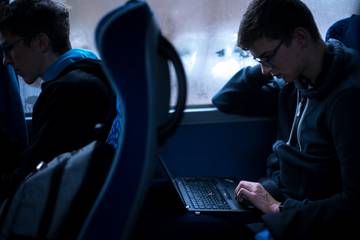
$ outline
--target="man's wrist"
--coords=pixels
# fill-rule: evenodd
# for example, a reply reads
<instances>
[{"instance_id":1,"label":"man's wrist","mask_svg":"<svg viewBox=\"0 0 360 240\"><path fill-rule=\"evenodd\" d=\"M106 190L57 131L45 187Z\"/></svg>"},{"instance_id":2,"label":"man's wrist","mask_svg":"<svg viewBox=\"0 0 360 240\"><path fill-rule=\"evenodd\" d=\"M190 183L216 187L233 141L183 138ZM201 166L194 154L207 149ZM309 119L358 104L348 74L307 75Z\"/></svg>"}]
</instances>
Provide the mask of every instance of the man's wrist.
<instances>
[{"instance_id":1,"label":"man's wrist","mask_svg":"<svg viewBox=\"0 0 360 240\"><path fill-rule=\"evenodd\" d=\"M272 209L273 209L272 212L277 213L281 212L283 207L283 203L279 202L277 202L273 204Z\"/></svg>"}]
</instances>

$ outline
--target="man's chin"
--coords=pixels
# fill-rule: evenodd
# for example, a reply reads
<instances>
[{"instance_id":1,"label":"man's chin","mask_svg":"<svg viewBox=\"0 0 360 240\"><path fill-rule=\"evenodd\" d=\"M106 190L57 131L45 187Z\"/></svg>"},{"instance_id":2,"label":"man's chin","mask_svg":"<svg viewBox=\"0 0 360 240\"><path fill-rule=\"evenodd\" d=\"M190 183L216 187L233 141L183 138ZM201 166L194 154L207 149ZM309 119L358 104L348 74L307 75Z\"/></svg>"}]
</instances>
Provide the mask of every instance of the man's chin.
<instances>
[{"instance_id":1,"label":"man's chin","mask_svg":"<svg viewBox=\"0 0 360 240\"><path fill-rule=\"evenodd\" d=\"M32 85L37 79L38 78L30 78L22 77L25 83L30 84L28 85Z\"/></svg>"}]
</instances>

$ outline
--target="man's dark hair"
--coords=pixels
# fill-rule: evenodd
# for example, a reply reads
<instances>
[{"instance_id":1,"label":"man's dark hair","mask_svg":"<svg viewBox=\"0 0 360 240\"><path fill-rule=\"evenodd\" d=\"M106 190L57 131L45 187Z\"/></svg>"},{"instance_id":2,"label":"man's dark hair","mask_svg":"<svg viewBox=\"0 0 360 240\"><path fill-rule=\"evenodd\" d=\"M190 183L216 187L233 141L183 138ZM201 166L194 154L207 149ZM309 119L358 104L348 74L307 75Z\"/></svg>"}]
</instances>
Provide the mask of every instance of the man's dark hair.
<instances>
[{"instance_id":1,"label":"man's dark hair","mask_svg":"<svg viewBox=\"0 0 360 240\"><path fill-rule=\"evenodd\" d=\"M294 30L299 27L306 29L314 40L320 39L320 34L312 14L308 7L300 0L253 0L248 7L241 21L238 36L238 46L244 49L249 49L255 41L264 37L272 39L279 39L288 42L291 38Z\"/></svg>"},{"instance_id":2,"label":"man's dark hair","mask_svg":"<svg viewBox=\"0 0 360 240\"><path fill-rule=\"evenodd\" d=\"M69 9L65 4L49 0L17 0L9 4L2 4L0 7L0 33L9 33L14 34L29 40L41 33L46 34L50 40L52 50L56 53L61 54L70 49L71 47L69 36Z\"/></svg>"}]
</instances>

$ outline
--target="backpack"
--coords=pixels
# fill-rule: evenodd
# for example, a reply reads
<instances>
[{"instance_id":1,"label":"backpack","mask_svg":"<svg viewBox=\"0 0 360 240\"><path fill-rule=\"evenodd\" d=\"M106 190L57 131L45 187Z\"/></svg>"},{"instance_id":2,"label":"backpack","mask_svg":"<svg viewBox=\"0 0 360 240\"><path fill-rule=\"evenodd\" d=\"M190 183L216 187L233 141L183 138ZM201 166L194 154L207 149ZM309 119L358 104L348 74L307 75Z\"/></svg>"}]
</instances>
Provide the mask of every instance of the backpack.
<instances>
[{"instance_id":1,"label":"backpack","mask_svg":"<svg viewBox=\"0 0 360 240\"><path fill-rule=\"evenodd\" d=\"M109 94L111 99L110 105L111 109L116 109L116 98L111 86L104 72L101 60L95 59L86 58L81 60L71 63L60 72L56 79L60 78L70 72L76 70L80 70L87 73L97 76L99 79L103 80L105 84L109 90ZM106 139L109 131L110 131L114 119L116 115L116 110L109 112L106 121L102 127L97 129L97 134L99 139Z\"/></svg>"},{"instance_id":2,"label":"backpack","mask_svg":"<svg viewBox=\"0 0 360 240\"><path fill-rule=\"evenodd\" d=\"M115 150L114 147L106 143L105 132L109 129L97 126L94 130L98 132L97 140L90 143L78 150L64 153L56 157L47 163L41 161L36 167L17 187L11 196L3 203L0 214L0 239L54 239L75 238L102 187L112 162ZM102 79L106 80L101 66L100 61L87 59L69 65L59 75L64 75L69 72L78 69L95 75ZM112 121L114 114L110 112L108 122Z\"/></svg>"},{"instance_id":3,"label":"backpack","mask_svg":"<svg viewBox=\"0 0 360 240\"><path fill-rule=\"evenodd\" d=\"M95 141L76 151L64 153L56 157L48 163L41 162L38 166L36 170L29 174L19 186L13 196L6 201L0 216L0 239L26 238L31 239L54 239L63 238L62 236L69 236L76 235L76 230L80 228L97 195L101 188L111 164L114 152L114 148L107 144Z\"/></svg>"}]
</instances>

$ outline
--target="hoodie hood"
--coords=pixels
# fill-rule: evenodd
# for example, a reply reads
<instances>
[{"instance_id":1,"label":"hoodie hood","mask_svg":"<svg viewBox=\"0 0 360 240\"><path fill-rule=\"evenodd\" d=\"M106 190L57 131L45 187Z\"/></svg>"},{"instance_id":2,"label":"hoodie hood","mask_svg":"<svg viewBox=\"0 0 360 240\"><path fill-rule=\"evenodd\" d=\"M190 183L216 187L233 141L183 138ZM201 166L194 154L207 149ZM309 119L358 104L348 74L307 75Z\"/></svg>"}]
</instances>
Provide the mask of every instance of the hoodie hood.
<instances>
[{"instance_id":1,"label":"hoodie hood","mask_svg":"<svg viewBox=\"0 0 360 240\"><path fill-rule=\"evenodd\" d=\"M358 68L360 63L360 59L355 50L348 48L342 43L335 39L331 39L326 42L326 49L322 71L316 81L316 85L310 88L304 84L299 81L295 81L295 85L302 95L311 98L323 98L329 95L331 91L339 85L343 81L349 77L345 75L348 73L355 72L351 69ZM353 56L356 55L356 58Z\"/></svg>"},{"instance_id":2,"label":"hoodie hood","mask_svg":"<svg viewBox=\"0 0 360 240\"><path fill-rule=\"evenodd\" d=\"M76 48L70 50L66 52L57 59L46 71L43 79L45 82L48 81L55 79L62 71L64 69L69 65L75 62L85 59L98 59L98 57L92 52L88 50L82 49L76 49Z\"/></svg>"}]
</instances>

